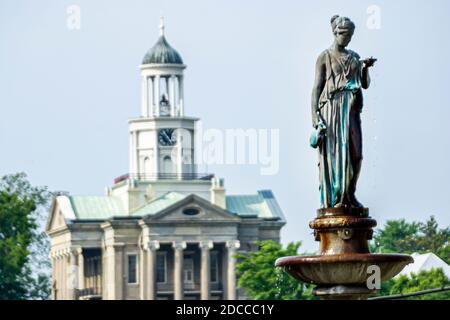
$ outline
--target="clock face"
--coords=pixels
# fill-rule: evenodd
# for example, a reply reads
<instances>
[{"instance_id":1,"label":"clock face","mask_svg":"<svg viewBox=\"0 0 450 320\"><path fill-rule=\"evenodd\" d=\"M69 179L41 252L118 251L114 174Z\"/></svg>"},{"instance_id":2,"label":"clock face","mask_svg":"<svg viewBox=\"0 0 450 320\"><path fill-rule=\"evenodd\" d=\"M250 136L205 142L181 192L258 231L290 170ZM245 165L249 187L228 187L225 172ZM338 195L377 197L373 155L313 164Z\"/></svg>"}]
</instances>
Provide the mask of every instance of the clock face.
<instances>
[{"instance_id":1,"label":"clock face","mask_svg":"<svg viewBox=\"0 0 450 320\"><path fill-rule=\"evenodd\" d=\"M158 133L158 140L161 146L172 146L176 144L176 136L175 129L160 129Z\"/></svg>"}]
</instances>

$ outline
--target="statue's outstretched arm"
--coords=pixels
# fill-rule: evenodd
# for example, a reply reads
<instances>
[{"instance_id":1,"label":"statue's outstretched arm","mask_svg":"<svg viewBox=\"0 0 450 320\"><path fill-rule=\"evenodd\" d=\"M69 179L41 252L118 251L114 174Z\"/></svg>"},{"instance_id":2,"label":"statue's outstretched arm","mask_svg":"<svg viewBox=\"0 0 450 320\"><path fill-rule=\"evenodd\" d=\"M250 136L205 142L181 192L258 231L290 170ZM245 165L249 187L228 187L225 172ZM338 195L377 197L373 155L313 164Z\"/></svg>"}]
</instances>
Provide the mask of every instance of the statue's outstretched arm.
<instances>
[{"instance_id":1,"label":"statue's outstretched arm","mask_svg":"<svg viewBox=\"0 0 450 320\"><path fill-rule=\"evenodd\" d=\"M364 89L368 89L370 85L371 81L369 72L369 68L372 67L377 60L378 59L371 58L366 59L362 60L363 65L361 77L361 84L363 88Z\"/></svg>"}]
</instances>

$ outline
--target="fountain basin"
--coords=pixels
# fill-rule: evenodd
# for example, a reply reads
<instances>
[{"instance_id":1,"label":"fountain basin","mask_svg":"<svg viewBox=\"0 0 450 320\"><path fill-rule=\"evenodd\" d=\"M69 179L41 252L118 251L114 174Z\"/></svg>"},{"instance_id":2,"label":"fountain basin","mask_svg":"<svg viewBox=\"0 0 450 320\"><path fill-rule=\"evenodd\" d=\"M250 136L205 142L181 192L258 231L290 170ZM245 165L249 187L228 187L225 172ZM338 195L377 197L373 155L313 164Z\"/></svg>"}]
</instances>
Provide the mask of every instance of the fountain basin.
<instances>
[{"instance_id":1,"label":"fountain basin","mask_svg":"<svg viewBox=\"0 0 450 320\"><path fill-rule=\"evenodd\" d=\"M385 281L390 279L396 275L408 264L413 263L413 258L407 255L397 254L381 254L359 253L353 253L349 254L326 255L308 256L301 256L283 257L276 260L275 267L282 267L290 275L300 281L321 286L346 285L361 285L365 286L368 278L372 273L367 271L370 266L375 265L380 268L380 273L381 281Z\"/></svg>"}]
</instances>

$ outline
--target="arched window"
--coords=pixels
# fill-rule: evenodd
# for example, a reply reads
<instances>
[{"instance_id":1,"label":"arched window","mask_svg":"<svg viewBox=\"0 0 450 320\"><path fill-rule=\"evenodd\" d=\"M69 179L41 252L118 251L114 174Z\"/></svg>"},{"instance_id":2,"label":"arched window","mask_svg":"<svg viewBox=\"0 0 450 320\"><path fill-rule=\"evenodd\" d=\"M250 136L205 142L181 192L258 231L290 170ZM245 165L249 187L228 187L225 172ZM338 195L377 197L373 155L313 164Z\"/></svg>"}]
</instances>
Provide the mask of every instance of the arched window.
<instances>
[{"instance_id":1,"label":"arched window","mask_svg":"<svg viewBox=\"0 0 450 320\"><path fill-rule=\"evenodd\" d=\"M173 172L173 164L172 160L170 156L165 156L163 159L163 173L168 174L172 174Z\"/></svg>"},{"instance_id":2,"label":"arched window","mask_svg":"<svg viewBox=\"0 0 450 320\"><path fill-rule=\"evenodd\" d=\"M150 157L145 157L143 161L143 168L142 173L143 171L144 175L149 175L151 172L151 162L149 158Z\"/></svg>"}]
</instances>

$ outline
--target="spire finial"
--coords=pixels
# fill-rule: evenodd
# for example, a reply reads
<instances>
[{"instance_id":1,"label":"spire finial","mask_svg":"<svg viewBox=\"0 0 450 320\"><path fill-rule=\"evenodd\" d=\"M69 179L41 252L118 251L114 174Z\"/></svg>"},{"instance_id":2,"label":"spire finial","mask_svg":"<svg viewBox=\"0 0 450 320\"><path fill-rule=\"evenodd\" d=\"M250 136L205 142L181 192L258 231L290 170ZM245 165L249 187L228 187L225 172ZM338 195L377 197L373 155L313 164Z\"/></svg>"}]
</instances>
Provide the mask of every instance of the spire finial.
<instances>
[{"instance_id":1,"label":"spire finial","mask_svg":"<svg viewBox=\"0 0 450 320\"><path fill-rule=\"evenodd\" d=\"M160 26L159 24L160 32L160 36L164 36L164 28L165 30L164 21L164 16L161 16L160 19Z\"/></svg>"}]
</instances>

